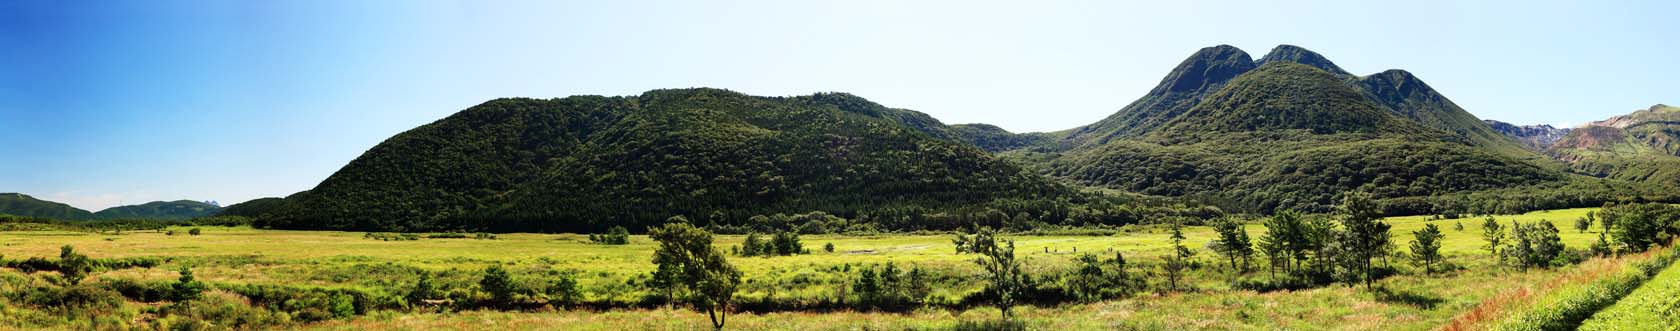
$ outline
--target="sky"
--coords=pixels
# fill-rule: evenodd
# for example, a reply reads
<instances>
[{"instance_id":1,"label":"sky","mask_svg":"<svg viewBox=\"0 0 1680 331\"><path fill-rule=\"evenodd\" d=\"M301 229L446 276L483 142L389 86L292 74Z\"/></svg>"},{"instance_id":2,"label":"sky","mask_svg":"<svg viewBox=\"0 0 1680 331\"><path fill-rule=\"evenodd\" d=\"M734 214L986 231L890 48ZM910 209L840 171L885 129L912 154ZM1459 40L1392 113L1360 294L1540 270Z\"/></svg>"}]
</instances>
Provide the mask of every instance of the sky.
<instances>
[{"instance_id":1,"label":"sky","mask_svg":"<svg viewBox=\"0 0 1680 331\"><path fill-rule=\"evenodd\" d=\"M947 123L991 123L1016 132L1061 130L1095 122L1143 95L1180 61L1201 47L1230 43L1258 58L1278 44L1294 44L1319 52L1356 75L1396 68L1410 71L1477 116L1522 124L1574 125L1663 103L1680 104L1680 48L1679 1L1092 1L335 1L0 1L0 192L20 192L90 210L157 200L215 200L226 204L307 190L384 138L493 98L631 95L658 88L718 87L756 95L782 96L834 91L853 93L887 106L923 111Z\"/></svg>"}]
</instances>

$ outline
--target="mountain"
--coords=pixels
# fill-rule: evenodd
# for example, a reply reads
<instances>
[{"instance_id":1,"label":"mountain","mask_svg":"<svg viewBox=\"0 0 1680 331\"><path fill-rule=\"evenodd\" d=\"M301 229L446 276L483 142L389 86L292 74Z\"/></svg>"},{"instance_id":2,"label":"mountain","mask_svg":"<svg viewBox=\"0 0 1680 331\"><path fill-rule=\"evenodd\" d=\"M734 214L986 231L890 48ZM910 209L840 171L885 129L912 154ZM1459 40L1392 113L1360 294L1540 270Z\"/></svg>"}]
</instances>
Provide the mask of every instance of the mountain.
<instances>
[{"instance_id":1,"label":"mountain","mask_svg":"<svg viewBox=\"0 0 1680 331\"><path fill-rule=\"evenodd\" d=\"M1556 128L1550 125L1517 125L1495 120L1483 120L1496 131L1519 142L1526 148L1539 152L1543 152L1550 148L1555 142L1561 139L1573 129L1567 128Z\"/></svg>"},{"instance_id":2,"label":"mountain","mask_svg":"<svg viewBox=\"0 0 1680 331\"><path fill-rule=\"evenodd\" d=\"M284 203L284 199L277 197L265 197L251 200L235 204L222 208L213 215L218 216L232 216L257 217L270 213L276 208Z\"/></svg>"},{"instance_id":3,"label":"mountain","mask_svg":"<svg viewBox=\"0 0 1680 331\"><path fill-rule=\"evenodd\" d=\"M42 200L37 199L31 196L19 193L0 193L0 214L31 217L71 220L83 220L93 218L93 213L61 203Z\"/></svg>"},{"instance_id":4,"label":"mountain","mask_svg":"<svg viewBox=\"0 0 1680 331\"><path fill-rule=\"evenodd\" d=\"M156 201L138 205L130 205L108 208L92 214L94 219L149 219L172 220L187 219L213 215L222 208L205 202L188 200L178 200L176 201Z\"/></svg>"},{"instance_id":5,"label":"mountain","mask_svg":"<svg viewBox=\"0 0 1680 331\"><path fill-rule=\"evenodd\" d=\"M759 97L718 89L655 90L630 97L576 96L558 99L495 99L392 137L373 147L310 190L289 197L258 225L283 228L382 230L486 229L500 231L597 231L611 225L648 226L679 214L695 219L734 221L762 214L824 211L850 217L860 213L900 210L951 211L1003 201L1044 201L1064 198L1071 189L965 143L948 127L920 113L888 108L849 94L829 93L795 97Z\"/></svg>"},{"instance_id":6,"label":"mountain","mask_svg":"<svg viewBox=\"0 0 1680 331\"><path fill-rule=\"evenodd\" d=\"M1567 179L1551 159L1524 148L1455 105L1411 74L1397 69L1361 77L1350 75L1322 55L1284 44L1254 63L1240 50L1227 46L1205 47L1180 64L1149 94L1100 122L1072 130L1046 168L1050 175L1085 184L1147 194L1187 197L1241 210L1268 212L1281 208L1328 212L1341 192L1367 190L1382 198L1418 197L1559 182Z\"/></svg>"},{"instance_id":7,"label":"mountain","mask_svg":"<svg viewBox=\"0 0 1680 331\"><path fill-rule=\"evenodd\" d=\"M1680 108L1659 104L1646 109L1600 121L1592 122L1570 131L1553 144L1546 150L1550 155L1568 164L1572 171L1595 176L1670 185L1680 184Z\"/></svg>"}]
</instances>

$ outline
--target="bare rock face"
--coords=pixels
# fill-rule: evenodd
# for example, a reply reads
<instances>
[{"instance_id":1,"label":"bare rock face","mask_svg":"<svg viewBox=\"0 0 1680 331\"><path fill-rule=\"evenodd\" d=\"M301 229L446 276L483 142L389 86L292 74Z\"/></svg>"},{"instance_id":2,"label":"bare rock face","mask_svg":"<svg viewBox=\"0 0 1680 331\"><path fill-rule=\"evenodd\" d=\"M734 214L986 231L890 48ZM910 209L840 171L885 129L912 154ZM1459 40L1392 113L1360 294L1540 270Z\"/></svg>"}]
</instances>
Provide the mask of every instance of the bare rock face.
<instances>
[{"instance_id":1,"label":"bare rock face","mask_svg":"<svg viewBox=\"0 0 1680 331\"><path fill-rule=\"evenodd\" d=\"M1494 120L1484 120L1488 125L1498 132L1516 140L1525 147L1537 151L1544 151L1570 133L1573 129L1567 128L1557 128L1550 125L1516 125Z\"/></svg>"}]
</instances>

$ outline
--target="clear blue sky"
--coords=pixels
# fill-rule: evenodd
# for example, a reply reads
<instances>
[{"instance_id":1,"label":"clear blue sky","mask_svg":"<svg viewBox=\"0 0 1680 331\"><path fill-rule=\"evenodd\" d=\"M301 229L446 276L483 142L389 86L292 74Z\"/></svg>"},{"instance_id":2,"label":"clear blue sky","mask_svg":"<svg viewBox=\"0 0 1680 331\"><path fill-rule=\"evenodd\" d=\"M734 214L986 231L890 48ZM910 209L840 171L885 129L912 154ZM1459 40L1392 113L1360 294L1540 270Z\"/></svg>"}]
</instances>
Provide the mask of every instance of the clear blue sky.
<instances>
[{"instance_id":1,"label":"clear blue sky","mask_svg":"<svg viewBox=\"0 0 1680 331\"><path fill-rule=\"evenodd\" d=\"M167 199L219 200L226 203L305 190L386 137L495 97L561 97L580 94L629 95L656 88L716 86L758 95L799 95L822 91L851 92L889 106L916 109L950 123L989 122L1013 131L1057 131L1096 121L1145 93L1175 64L1200 47L1231 43L1257 58L1278 43L1296 44L1319 52L1358 75L1397 67L1410 70L1479 117L1522 123L1579 124L1659 103L1680 103L1680 29L1675 2L1391 1L1385 4L1356 4L1352 1L1281 2L1123 1L765 1L741 2L545 1L537 4L502 1L21 1L0 4L0 191L17 191L90 209Z\"/></svg>"}]
</instances>

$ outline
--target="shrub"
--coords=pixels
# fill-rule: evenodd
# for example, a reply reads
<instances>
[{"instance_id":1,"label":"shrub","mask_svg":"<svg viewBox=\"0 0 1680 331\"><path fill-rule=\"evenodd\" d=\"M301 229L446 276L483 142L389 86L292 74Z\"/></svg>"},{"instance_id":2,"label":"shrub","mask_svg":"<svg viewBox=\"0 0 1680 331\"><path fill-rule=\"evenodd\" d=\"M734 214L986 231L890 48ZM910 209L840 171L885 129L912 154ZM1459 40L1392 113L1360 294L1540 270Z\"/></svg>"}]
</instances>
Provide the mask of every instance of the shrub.
<instances>
[{"instance_id":1,"label":"shrub","mask_svg":"<svg viewBox=\"0 0 1680 331\"><path fill-rule=\"evenodd\" d=\"M196 236L201 234L202 233L200 228L191 228L188 232L189 235Z\"/></svg>"},{"instance_id":2,"label":"shrub","mask_svg":"<svg viewBox=\"0 0 1680 331\"><path fill-rule=\"evenodd\" d=\"M593 234L589 235L589 239L593 242L598 244L613 245L625 245L629 243L629 237L630 235L627 229L621 226L613 226L604 234Z\"/></svg>"},{"instance_id":3,"label":"shrub","mask_svg":"<svg viewBox=\"0 0 1680 331\"><path fill-rule=\"evenodd\" d=\"M172 284L171 298L176 301L190 301L200 298L202 293L207 287L204 283L196 280L191 270L186 267L182 267L179 271L179 277L176 283Z\"/></svg>"},{"instance_id":4,"label":"shrub","mask_svg":"<svg viewBox=\"0 0 1680 331\"><path fill-rule=\"evenodd\" d=\"M519 291L518 286L504 268L498 264L494 264L484 270L483 275L479 281L480 289L489 295L490 300L490 304L500 307L507 307L514 303L514 294Z\"/></svg>"}]
</instances>

